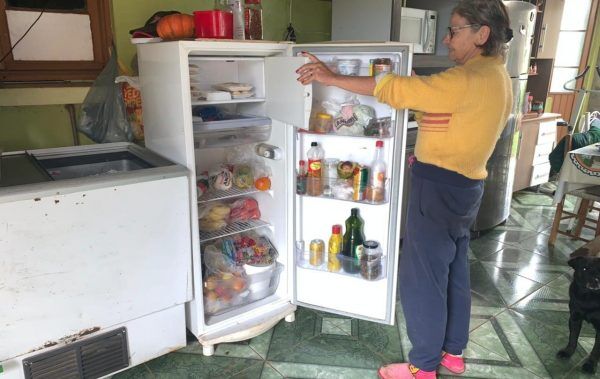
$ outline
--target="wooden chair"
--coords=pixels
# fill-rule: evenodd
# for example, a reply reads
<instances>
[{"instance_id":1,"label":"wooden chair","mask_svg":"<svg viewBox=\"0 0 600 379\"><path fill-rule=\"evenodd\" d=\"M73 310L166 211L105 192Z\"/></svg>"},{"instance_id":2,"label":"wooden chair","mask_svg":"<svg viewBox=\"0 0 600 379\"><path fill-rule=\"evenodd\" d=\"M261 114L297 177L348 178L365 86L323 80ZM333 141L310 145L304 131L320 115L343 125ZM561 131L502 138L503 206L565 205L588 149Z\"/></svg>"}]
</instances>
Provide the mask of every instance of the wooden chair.
<instances>
[{"instance_id":1,"label":"wooden chair","mask_svg":"<svg viewBox=\"0 0 600 379\"><path fill-rule=\"evenodd\" d=\"M589 212L595 210L600 210L599 208L595 206L595 202L600 202L600 186L594 186L572 191L564 195L561 200L557 205L549 239L548 244L552 246L555 242L558 234L565 235L573 239L582 240L587 242L591 241L581 237L581 231L585 228L595 230L595 236L600 235L600 222L596 219L587 216ZM576 205L573 212L564 210L565 199L567 194L577 197L579 206ZM567 158L568 152L572 149L572 137L573 129L569 129L566 136L565 147L565 161ZM563 231L559 230L560 222L567 219L576 221L574 228ZM592 224L588 226L588 222Z\"/></svg>"}]
</instances>

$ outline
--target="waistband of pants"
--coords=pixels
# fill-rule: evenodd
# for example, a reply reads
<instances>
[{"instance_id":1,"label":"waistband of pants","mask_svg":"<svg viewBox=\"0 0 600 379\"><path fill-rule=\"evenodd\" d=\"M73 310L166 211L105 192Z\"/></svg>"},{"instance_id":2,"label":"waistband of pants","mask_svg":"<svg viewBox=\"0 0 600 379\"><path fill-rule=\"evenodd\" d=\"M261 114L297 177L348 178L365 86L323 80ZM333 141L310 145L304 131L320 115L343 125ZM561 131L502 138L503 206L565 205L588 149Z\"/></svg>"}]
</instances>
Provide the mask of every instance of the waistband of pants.
<instances>
[{"instance_id":1,"label":"waistband of pants","mask_svg":"<svg viewBox=\"0 0 600 379\"><path fill-rule=\"evenodd\" d=\"M456 172L425 163L415 161L412 167L412 173L420 177L431 181L445 184L458 187L463 187L465 188L477 186L483 182L483 180L469 178Z\"/></svg>"}]
</instances>

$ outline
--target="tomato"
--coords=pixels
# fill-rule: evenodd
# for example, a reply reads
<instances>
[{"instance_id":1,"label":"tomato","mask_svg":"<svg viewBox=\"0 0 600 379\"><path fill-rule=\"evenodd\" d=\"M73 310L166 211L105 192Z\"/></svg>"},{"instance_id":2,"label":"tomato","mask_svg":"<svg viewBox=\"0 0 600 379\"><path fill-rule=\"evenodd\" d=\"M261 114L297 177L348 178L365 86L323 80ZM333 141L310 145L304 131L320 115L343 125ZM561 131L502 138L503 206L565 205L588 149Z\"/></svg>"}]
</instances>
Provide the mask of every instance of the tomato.
<instances>
[{"instance_id":1,"label":"tomato","mask_svg":"<svg viewBox=\"0 0 600 379\"><path fill-rule=\"evenodd\" d=\"M267 177L261 177L257 179L256 178L255 185L256 189L260 190L261 191L266 191L270 189L271 187L271 182L269 178Z\"/></svg>"}]
</instances>

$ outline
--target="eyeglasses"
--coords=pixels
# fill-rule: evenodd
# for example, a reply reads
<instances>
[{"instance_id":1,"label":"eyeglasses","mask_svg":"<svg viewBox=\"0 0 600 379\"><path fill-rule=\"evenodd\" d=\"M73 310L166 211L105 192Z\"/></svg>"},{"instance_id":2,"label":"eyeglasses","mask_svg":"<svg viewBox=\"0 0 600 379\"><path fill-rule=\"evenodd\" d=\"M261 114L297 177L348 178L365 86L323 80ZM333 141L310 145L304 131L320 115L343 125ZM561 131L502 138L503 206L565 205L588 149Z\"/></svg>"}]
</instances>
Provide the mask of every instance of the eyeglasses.
<instances>
[{"instance_id":1,"label":"eyeglasses","mask_svg":"<svg viewBox=\"0 0 600 379\"><path fill-rule=\"evenodd\" d=\"M467 24L469 25L457 26L451 26L447 27L447 35L448 35L451 40L459 30L467 28L478 28L482 26L479 24Z\"/></svg>"}]
</instances>

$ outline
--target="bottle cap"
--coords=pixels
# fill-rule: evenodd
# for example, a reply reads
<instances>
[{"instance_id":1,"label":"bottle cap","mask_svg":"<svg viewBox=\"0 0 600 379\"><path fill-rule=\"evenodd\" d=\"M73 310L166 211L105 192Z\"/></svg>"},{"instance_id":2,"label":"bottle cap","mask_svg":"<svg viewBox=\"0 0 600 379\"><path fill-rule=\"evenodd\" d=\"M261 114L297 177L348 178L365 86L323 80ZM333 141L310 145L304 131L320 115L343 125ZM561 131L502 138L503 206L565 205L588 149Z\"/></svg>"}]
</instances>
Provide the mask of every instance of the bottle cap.
<instances>
[{"instance_id":1,"label":"bottle cap","mask_svg":"<svg viewBox=\"0 0 600 379\"><path fill-rule=\"evenodd\" d=\"M333 117L332 115L325 113L317 113L317 118L324 119L332 119Z\"/></svg>"},{"instance_id":2,"label":"bottle cap","mask_svg":"<svg viewBox=\"0 0 600 379\"><path fill-rule=\"evenodd\" d=\"M383 141L379 140L377 141L376 142L376 147L383 147Z\"/></svg>"},{"instance_id":3,"label":"bottle cap","mask_svg":"<svg viewBox=\"0 0 600 379\"><path fill-rule=\"evenodd\" d=\"M341 234L341 225L333 225L332 228L332 233L335 234Z\"/></svg>"},{"instance_id":4,"label":"bottle cap","mask_svg":"<svg viewBox=\"0 0 600 379\"><path fill-rule=\"evenodd\" d=\"M357 216L358 214L359 209L357 208L352 208L351 211L351 215L353 216Z\"/></svg>"},{"instance_id":5,"label":"bottle cap","mask_svg":"<svg viewBox=\"0 0 600 379\"><path fill-rule=\"evenodd\" d=\"M317 146L319 144L316 142L311 142L311 147Z\"/></svg>"}]
</instances>

